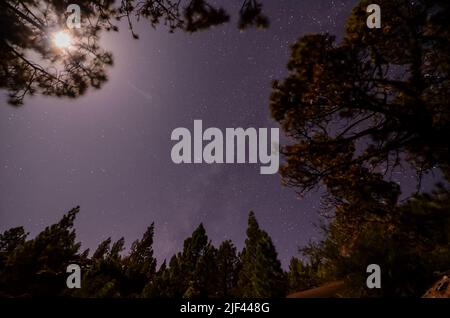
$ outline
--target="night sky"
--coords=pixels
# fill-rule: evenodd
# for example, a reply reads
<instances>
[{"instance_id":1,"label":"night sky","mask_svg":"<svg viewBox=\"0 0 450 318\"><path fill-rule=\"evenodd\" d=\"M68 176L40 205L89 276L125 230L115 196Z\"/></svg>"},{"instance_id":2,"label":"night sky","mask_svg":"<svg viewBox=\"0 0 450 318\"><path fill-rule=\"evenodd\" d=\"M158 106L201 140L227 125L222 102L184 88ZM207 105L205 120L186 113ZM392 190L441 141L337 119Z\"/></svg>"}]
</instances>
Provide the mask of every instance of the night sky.
<instances>
[{"instance_id":1,"label":"night sky","mask_svg":"<svg viewBox=\"0 0 450 318\"><path fill-rule=\"evenodd\" d=\"M124 236L128 247L153 220L156 226L155 250L159 263L181 249L183 241L202 221L214 245L231 238L240 250L244 243L248 212L253 209L261 226L272 236L282 262L285 267L290 257L297 254L298 247L321 237L315 225L319 222L320 192L312 192L300 199L293 189L282 187L280 175L260 175L259 164L195 165L175 165L169 156L174 143L170 139L171 131L179 126L193 129L193 119L202 119L204 128L251 127L278 127L270 116L268 103L272 80L285 78L290 45L301 36L310 33L329 32L342 38L345 21L356 1L298 0L293 1L264 1L264 11L272 21L269 29L238 31L236 17L242 1L233 1L225 6L233 17L231 23L192 35L181 32L169 34L163 26L155 30L145 23L138 24L139 40L133 40L126 27L122 25L120 33L105 34L103 45L114 53L115 65L109 72L109 80L101 90L91 91L77 100L37 97L27 98L23 107L15 108L7 105L4 91L1 101L0 114L0 231L22 224L34 236L46 226L59 220L64 213L80 204L81 211L76 222L77 237L84 247L95 248L100 241L111 235L114 240ZM412 176L405 173L397 177L407 187Z\"/></svg>"}]
</instances>

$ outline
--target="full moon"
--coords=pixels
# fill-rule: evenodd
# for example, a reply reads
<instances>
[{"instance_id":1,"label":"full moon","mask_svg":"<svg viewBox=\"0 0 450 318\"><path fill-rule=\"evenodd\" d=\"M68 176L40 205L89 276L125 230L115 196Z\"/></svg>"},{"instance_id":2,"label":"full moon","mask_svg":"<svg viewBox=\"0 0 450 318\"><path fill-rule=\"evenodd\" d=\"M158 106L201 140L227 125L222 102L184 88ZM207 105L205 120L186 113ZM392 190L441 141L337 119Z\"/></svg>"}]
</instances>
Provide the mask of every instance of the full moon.
<instances>
[{"instance_id":1,"label":"full moon","mask_svg":"<svg viewBox=\"0 0 450 318\"><path fill-rule=\"evenodd\" d=\"M72 43L72 38L70 34L66 31L58 31L53 34L52 40L54 45L58 48L62 49L66 49L70 47Z\"/></svg>"}]
</instances>

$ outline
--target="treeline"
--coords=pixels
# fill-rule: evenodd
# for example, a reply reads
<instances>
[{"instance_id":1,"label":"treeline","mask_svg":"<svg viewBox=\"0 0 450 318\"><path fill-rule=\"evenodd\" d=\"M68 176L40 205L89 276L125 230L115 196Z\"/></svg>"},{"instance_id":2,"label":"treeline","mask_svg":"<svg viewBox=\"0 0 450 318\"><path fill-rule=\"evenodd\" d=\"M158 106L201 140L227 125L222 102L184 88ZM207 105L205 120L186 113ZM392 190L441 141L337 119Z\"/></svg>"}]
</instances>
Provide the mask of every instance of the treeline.
<instances>
[{"instance_id":1,"label":"treeline","mask_svg":"<svg viewBox=\"0 0 450 318\"><path fill-rule=\"evenodd\" d=\"M46 228L33 239L29 239L23 227L11 228L0 235L0 297L33 297L40 296L109 298L113 297L142 298L174 297L179 298L228 298L232 297L253 298L285 297L289 293L316 287L324 283L344 279L346 288L336 296L368 297L377 296L422 296L440 274L450 270L450 191L439 185L433 193L417 195L402 204L384 201L382 205L367 201L365 206L361 200L358 207L351 205L337 207L333 221L324 227L324 240L307 246L300 250L299 256L291 259L288 271L282 269L275 247L269 234L261 229L252 211L249 215L244 248L239 252L230 240L224 241L217 247L212 244L201 223L184 242L183 249L168 261L157 266L153 246L155 226L151 224L141 238L132 243L130 251L124 254L124 237L115 242L109 238L100 243L94 252L80 250L81 245L76 239L74 223L79 207L71 210L57 223ZM377 264L381 266L382 289L367 289L366 284L367 275L366 270L368 264ZM81 266L82 280L81 289L67 289L67 265L76 263ZM362 209L375 209L378 217L374 215L369 219ZM353 214L351 220L347 217L356 207L360 218Z\"/></svg>"},{"instance_id":2,"label":"treeline","mask_svg":"<svg viewBox=\"0 0 450 318\"><path fill-rule=\"evenodd\" d=\"M284 272L278 259L275 247L270 236L260 228L253 212L249 213L247 235L243 250L239 252L230 240L226 240L216 247L210 241L202 224L197 227L190 237L184 241L183 250L172 257L168 263L164 261L158 268L153 249L153 243L155 227L151 224L140 239L134 241L128 254L124 255L124 237L115 242L109 238L100 243L93 253L88 250L80 252L81 244L77 242L73 221L80 210L78 206L65 214L59 222L46 228L33 239L27 239L27 234L23 227L12 228L0 235L0 296L5 297L59 296L66 297L180 297L188 298L205 297L284 297L290 289L296 290L309 287L302 286L296 275ZM74 263L81 266L82 282L80 289L67 289L66 284L67 275L66 266ZM289 277L295 277L295 286L289 285Z\"/></svg>"}]
</instances>

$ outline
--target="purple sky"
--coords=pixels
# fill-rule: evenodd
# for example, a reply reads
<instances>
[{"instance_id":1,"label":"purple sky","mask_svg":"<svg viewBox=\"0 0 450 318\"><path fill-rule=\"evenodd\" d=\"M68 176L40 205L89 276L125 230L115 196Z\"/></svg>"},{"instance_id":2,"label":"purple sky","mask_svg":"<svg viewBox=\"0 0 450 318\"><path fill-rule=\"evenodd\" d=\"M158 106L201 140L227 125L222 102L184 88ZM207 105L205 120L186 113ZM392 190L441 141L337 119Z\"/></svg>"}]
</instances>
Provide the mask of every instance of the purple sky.
<instances>
[{"instance_id":1,"label":"purple sky","mask_svg":"<svg viewBox=\"0 0 450 318\"><path fill-rule=\"evenodd\" d=\"M33 236L74 206L81 205L81 212L76 223L77 235L83 246L93 248L106 237L125 237L127 245L140 236L153 220L156 225L155 250L159 261L182 249L182 243L200 222L204 223L209 236L215 244L225 239L232 239L239 249L243 246L248 212L253 209L262 227L272 236L285 267L290 257L297 254L298 246L321 237L313 223L318 223L319 193L311 193L301 200L292 189L282 187L279 175L259 175L259 165L175 165L170 159L170 151L174 143L170 139L171 131L178 127L193 128L193 119L202 119L204 127L278 127L270 117L268 105L271 81L285 77L290 44L303 35L313 32L329 32L342 37L345 21L356 1L297 0L293 1L264 1L265 12L271 19L270 29L263 31L250 30L242 33L237 29L236 15L240 5L238 0L227 6L234 19L229 24L191 35L180 32L171 35L163 28L155 30L144 24L138 25L139 41L133 40L124 26L120 33L106 34L103 44L114 52L115 62L108 82L101 90L88 92L84 97L71 101L64 99L36 97L26 99L25 106L18 108L8 106L3 94L0 109L0 231L22 224ZM407 185L411 176L398 176Z\"/></svg>"}]
</instances>

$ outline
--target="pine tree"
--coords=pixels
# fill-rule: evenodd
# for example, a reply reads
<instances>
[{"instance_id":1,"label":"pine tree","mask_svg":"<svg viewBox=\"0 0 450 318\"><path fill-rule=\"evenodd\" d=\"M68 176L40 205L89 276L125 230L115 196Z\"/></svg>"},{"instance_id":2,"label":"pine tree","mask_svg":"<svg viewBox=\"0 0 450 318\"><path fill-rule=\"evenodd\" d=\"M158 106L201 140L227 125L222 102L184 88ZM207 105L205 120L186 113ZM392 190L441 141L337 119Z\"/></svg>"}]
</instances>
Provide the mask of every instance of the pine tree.
<instances>
[{"instance_id":1,"label":"pine tree","mask_svg":"<svg viewBox=\"0 0 450 318\"><path fill-rule=\"evenodd\" d=\"M200 224L190 237L184 241L184 247L180 259L180 267L183 278L181 289L184 290L182 296L188 298L213 296L211 293L215 285L215 249L211 244L204 228L203 224Z\"/></svg>"},{"instance_id":2,"label":"pine tree","mask_svg":"<svg viewBox=\"0 0 450 318\"><path fill-rule=\"evenodd\" d=\"M80 244L75 242L76 236L73 227L76 216L79 211L79 207L76 207L63 216L59 222L46 228L33 239L16 246L9 257L6 265L1 274L0 281L0 289L7 294L17 296L23 295L44 296L59 296L65 288L65 281L66 267L71 263L77 263L79 257L78 252ZM21 230L16 230L20 242L24 239L24 235Z\"/></svg>"},{"instance_id":3,"label":"pine tree","mask_svg":"<svg viewBox=\"0 0 450 318\"><path fill-rule=\"evenodd\" d=\"M29 235L25 231L23 227L16 227L5 231L4 233L0 234L0 275L6 265L14 250L25 243L26 237Z\"/></svg>"},{"instance_id":4,"label":"pine tree","mask_svg":"<svg viewBox=\"0 0 450 318\"><path fill-rule=\"evenodd\" d=\"M218 281L218 288L217 292L219 297L229 297L234 295L237 283L239 266L239 259L236 252L236 248L230 240L225 240L219 247L217 254L217 274L219 278Z\"/></svg>"},{"instance_id":5,"label":"pine tree","mask_svg":"<svg viewBox=\"0 0 450 318\"><path fill-rule=\"evenodd\" d=\"M169 262L169 268L163 274L163 280L166 284L164 289L161 293L162 298L163 297L178 298L182 297L187 288L187 283L182 266L182 257L181 252L177 254L172 256Z\"/></svg>"},{"instance_id":6,"label":"pine tree","mask_svg":"<svg viewBox=\"0 0 450 318\"><path fill-rule=\"evenodd\" d=\"M123 251L125 241L123 237L122 237L111 245L111 238L108 238L100 243L93 255L91 262L87 267L83 276L83 280L90 283L86 284L82 284L82 289L75 289L67 292L70 296L79 297L100 298L127 297L124 286L126 283L125 273L123 267L123 259L120 253Z\"/></svg>"},{"instance_id":7,"label":"pine tree","mask_svg":"<svg viewBox=\"0 0 450 318\"><path fill-rule=\"evenodd\" d=\"M367 174L373 171L384 171L386 177L405 161L420 175L437 167L448 171L450 159L447 136L450 132L450 117L448 113L448 100L450 64L450 27L446 18L450 13L450 2L444 1L416 0L379 0L378 4L382 7L382 30L373 30L366 26L368 0L363 0L356 5L348 21L344 38L338 44L335 37L328 34L316 34L303 36L293 45L290 59L287 66L289 74L283 81L274 81L270 103L272 115L292 139L284 149L286 163L281 170L285 184L306 191L324 184L331 193L337 187L344 191L347 184L356 182L362 173ZM365 184L364 180L357 185L362 188Z\"/></svg>"},{"instance_id":8,"label":"pine tree","mask_svg":"<svg viewBox=\"0 0 450 318\"><path fill-rule=\"evenodd\" d=\"M143 289L148 282L153 279L156 272L156 260L153 255L154 222L147 229L141 240L136 240L132 245L130 254L125 261L127 281L127 294L141 294Z\"/></svg>"},{"instance_id":9,"label":"pine tree","mask_svg":"<svg viewBox=\"0 0 450 318\"><path fill-rule=\"evenodd\" d=\"M156 298L167 297L168 291L168 285L169 281L168 276L168 271L166 263L166 260L164 260L157 272L153 275L153 279L149 280L145 286L142 292L141 297L146 298Z\"/></svg>"},{"instance_id":10,"label":"pine tree","mask_svg":"<svg viewBox=\"0 0 450 318\"><path fill-rule=\"evenodd\" d=\"M120 261L121 259L121 254L119 254L123 251L124 247L125 241L124 237L122 237L114 243L111 248L108 258L115 261Z\"/></svg>"},{"instance_id":11,"label":"pine tree","mask_svg":"<svg viewBox=\"0 0 450 318\"><path fill-rule=\"evenodd\" d=\"M20 227L12 228L8 230L1 234L0 235L0 252L4 252L9 253L13 251L16 248L24 243L26 238L27 237L29 233L26 233L23 227L22 226Z\"/></svg>"},{"instance_id":12,"label":"pine tree","mask_svg":"<svg viewBox=\"0 0 450 318\"><path fill-rule=\"evenodd\" d=\"M292 257L291 257L289 266L289 270L287 274L288 287L288 291L291 292L299 291L303 289L302 272L303 263L298 258Z\"/></svg>"},{"instance_id":13,"label":"pine tree","mask_svg":"<svg viewBox=\"0 0 450 318\"><path fill-rule=\"evenodd\" d=\"M92 260L99 260L104 259L109 252L111 241L111 237L110 237L105 240L101 242L95 251L92 257Z\"/></svg>"},{"instance_id":14,"label":"pine tree","mask_svg":"<svg viewBox=\"0 0 450 318\"><path fill-rule=\"evenodd\" d=\"M255 216L253 212L250 212L248 221L247 238L245 242L245 246L240 256L242 267L239 273L238 286L238 290L239 296L246 298L251 298L284 297L286 293L286 282L285 275L281 267L281 263L277 258L277 253L270 237L266 232L260 229Z\"/></svg>"},{"instance_id":15,"label":"pine tree","mask_svg":"<svg viewBox=\"0 0 450 318\"><path fill-rule=\"evenodd\" d=\"M207 246L206 246L204 254L200 257L196 267L194 271L194 278L190 281L195 283L192 285L198 293L198 297L202 297L203 298L208 297L210 298L219 296L218 288L218 284L219 280L217 264L217 250L209 241Z\"/></svg>"},{"instance_id":16,"label":"pine tree","mask_svg":"<svg viewBox=\"0 0 450 318\"><path fill-rule=\"evenodd\" d=\"M358 232L351 229L348 223L337 217L328 227L326 238L318 244L311 245L304 249L305 254L311 259L319 259L325 276L331 279L345 279L349 287L345 296L358 297L376 296L391 297L405 296L410 297L421 297L425 291L435 280L435 274L446 272L450 267L450 191L440 186L430 194L416 195L401 205L388 206L390 216L381 221L360 223ZM381 277L383 284L381 289L367 289L365 282L367 278L366 268L368 264L377 264L382 268Z\"/></svg>"},{"instance_id":17,"label":"pine tree","mask_svg":"<svg viewBox=\"0 0 450 318\"><path fill-rule=\"evenodd\" d=\"M302 260L295 257L292 257L290 261L289 270L287 273L288 289L289 292L296 292L311 288L316 287L320 284L319 270L318 263L312 262L309 264L302 262Z\"/></svg>"}]
</instances>

